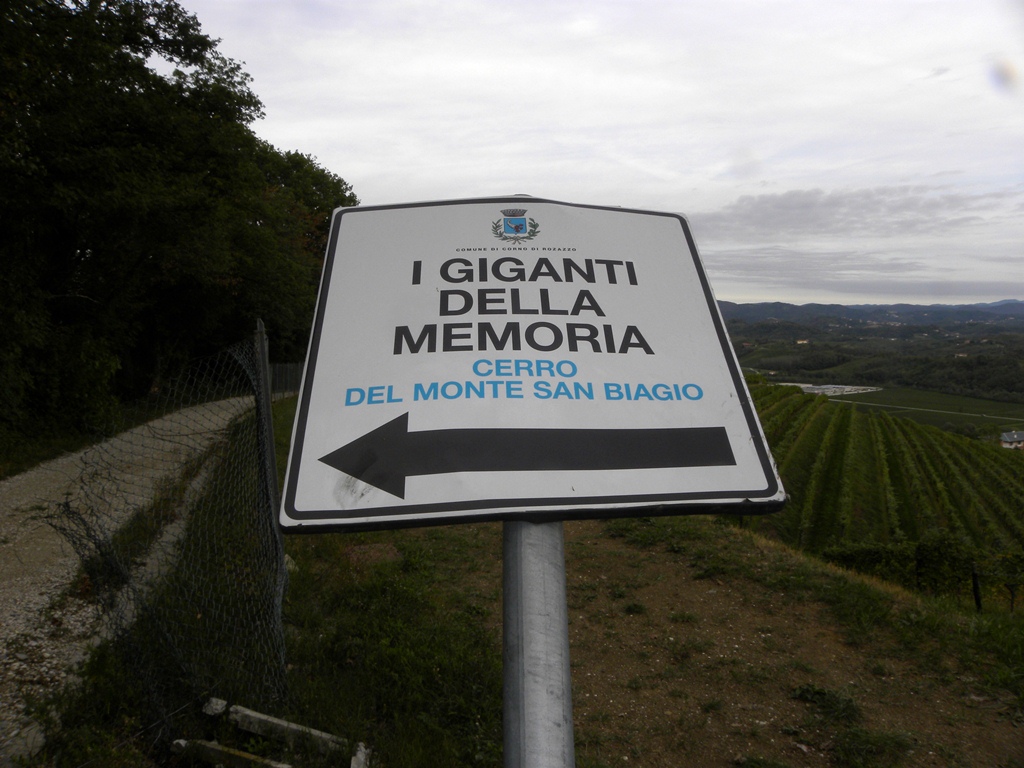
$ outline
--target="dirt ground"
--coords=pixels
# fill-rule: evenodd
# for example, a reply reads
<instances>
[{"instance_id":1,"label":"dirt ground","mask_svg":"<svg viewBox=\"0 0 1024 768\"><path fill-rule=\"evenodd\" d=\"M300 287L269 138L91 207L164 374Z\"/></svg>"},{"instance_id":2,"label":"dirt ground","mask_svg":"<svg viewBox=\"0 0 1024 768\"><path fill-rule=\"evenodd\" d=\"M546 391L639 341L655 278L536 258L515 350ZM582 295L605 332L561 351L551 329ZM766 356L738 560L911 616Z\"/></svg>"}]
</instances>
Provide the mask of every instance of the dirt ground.
<instances>
[{"instance_id":1,"label":"dirt ground","mask_svg":"<svg viewBox=\"0 0 1024 768\"><path fill-rule=\"evenodd\" d=\"M566 523L566 549L577 759L580 766L795 766L829 766L847 754L848 765L890 765L885 746L897 742L905 766L974 766L987 768L1024 766L1024 724L1011 696L983 685L980 673L930 651L906 652L884 637L851 644L823 604L800 595L770 590L757 582L731 574L712 575L697 544L675 554L658 545L644 550L608 536L600 522ZM778 545L737 533L736 546L746 548L753 568L768 568L797 556ZM914 601L913 596L896 594L898 600Z\"/></svg>"},{"instance_id":2,"label":"dirt ground","mask_svg":"<svg viewBox=\"0 0 1024 768\"><path fill-rule=\"evenodd\" d=\"M219 435L232 418L251 405L251 398L234 398L184 409L130 430L80 452L63 456L0 482L0 768L10 765L13 757L27 753L38 744L39 732L24 715L26 697L45 693L67 681L69 668L82 658L89 641L95 634L99 618L94 606L64 595L78 568L78 558L69 545L44 521L45 513L64 500L101 506L112 530L151 499L158 482L176 471L187 456L194 454Z\"/></svg>"},{"instance_id":3,"label":"dirt ground","mask_svg":"<svg viewBox=\"0 0 1024 768\"><path fill-rule=\"evenodd\" d=\"M50 503L59 501L74 491L75 479L80 473L82 453L63 457L25 473L0 482L0 766L10 766L14 757L24 754L39 745L40 733L24 715L26 698L63 684L67 677L67 669L81 657L86 639L92 634L96 620L95 610L78 600L65 603L60 618L47 612L55 597L63 592L75 574L78 561L73 551L40 517Z\"/></svg>"}]
</instances>

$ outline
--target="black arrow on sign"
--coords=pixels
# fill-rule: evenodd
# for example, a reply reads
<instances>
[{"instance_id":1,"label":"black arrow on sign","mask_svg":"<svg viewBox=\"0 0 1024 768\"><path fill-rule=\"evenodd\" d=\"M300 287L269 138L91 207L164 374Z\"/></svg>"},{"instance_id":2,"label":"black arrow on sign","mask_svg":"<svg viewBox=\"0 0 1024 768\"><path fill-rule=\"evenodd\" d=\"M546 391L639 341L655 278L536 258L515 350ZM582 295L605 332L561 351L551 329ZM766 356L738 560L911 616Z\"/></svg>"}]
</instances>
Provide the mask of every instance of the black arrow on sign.
<instances>
[{"instance_id":1,"label":"black arrow on sign","mask_svg":"<svg viewBox=\"0 0 1024 768\"><path fill-rule=\"evenodd\" d=\"M607 470L736 465L725 427L646 429L455 429L408 432L408 412L319 459L325 464L400 498L404 498L406 477L412 476L465 472L510 471Z\"/></svg>"}]
</instances>

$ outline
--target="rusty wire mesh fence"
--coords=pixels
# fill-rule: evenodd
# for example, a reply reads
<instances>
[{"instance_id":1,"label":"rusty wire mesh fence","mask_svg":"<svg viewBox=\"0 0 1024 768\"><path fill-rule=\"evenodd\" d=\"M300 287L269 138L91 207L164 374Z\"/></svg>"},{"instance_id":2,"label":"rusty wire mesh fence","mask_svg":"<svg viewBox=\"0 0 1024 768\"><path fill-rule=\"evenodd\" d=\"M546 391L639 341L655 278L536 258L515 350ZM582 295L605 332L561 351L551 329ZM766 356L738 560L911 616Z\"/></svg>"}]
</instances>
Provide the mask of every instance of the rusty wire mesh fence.
<instances>
[{"instance_id":1,"label":"rusty wire mesh fence","mask_svg":"<svg viewBox=\"0 0 1024 768\"><path fill-rule=\"evenodd\" d=\"M281 605L286 582L282 544L276 522L276 486L263 328L252 338L197 363L149 400L149 418L88 450L75 491L47 512L47 520L72 546L82 561L82 587L101 604L104 616L103 636L145 698L146 717L169 724L169 715L189 701L211 695L255 707L272 707L286 695Z\"/></svg>"}]
</instances>

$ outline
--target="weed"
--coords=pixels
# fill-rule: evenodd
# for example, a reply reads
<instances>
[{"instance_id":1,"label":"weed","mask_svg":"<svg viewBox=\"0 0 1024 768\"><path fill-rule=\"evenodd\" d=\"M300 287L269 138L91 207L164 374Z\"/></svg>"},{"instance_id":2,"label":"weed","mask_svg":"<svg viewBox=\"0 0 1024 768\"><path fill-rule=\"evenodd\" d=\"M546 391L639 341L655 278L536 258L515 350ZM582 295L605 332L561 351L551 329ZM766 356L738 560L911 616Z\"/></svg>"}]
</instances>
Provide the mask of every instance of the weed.
<instances>
[{"instance_id":1,"label":"weed","mask_svg":"<svg viewBox=\"0 0 1024 768\"><path fill-rule=\"evenodd\" d=\"M872 638L880 628L891 626L892 602L890 597L880 590L864 582L833 577L827 580L824 586L824 598L836 618L844 628L847 642L857 645L863 644Z\"/></svg>"},{"instance_id":2,"label":"weed","mask_svg":"<svg viewBox=\"0 0 1024 768\"><path fill-rule=\"evenodd\" d=\"M734 761L734 764L746 768L790 768L789 764L769 758L765 758L754 756L741 757Z\"/></svg>"},{"instance_id":3,"label":"weed","mask_svg":"<svg viewBox=\"0 0 1024 768\"><path fill-rule=\"evenodd\" d=\"M851 724L858 721L861 717L860 709L852 699L837 692L808 684L798 687L792 694L792 698L814 705L817 716L825 722L835 724Z\"/></svg>"},{"instance_id":4,"label":"weed","mask_svg":"<svg viewBox=\"0 0 1024 768\"><path fill-rule=\"evenodd\" d=\"M773 679L774 675L770 669L764 667L760 667L748 664L745 668L731 670L732 677L739 682L748 683L757 686L763 685Z\"/></svg>"},{"instance_id":5,"label":"weed","mask_svg":"<svg viewBox=\"0 0 1024 768\"><path fill-rule=\"evenodd\" d=\"M685 611L680 611L676 612L669 613L669 621L681 624L694 624L698 622L698 618L695 614Z\"/></svg>"},{"instance_id":6,"label":"weed","mask_svg":"<svg viewBox=\"0 0 1024 768\"><path fill-rule=\"evenodd\" d=\"M606 525L606 533L613 538L623 538L629 543L635 546L650 547L665 541L667 534L667 529L662 521L650 518L610 520Z\"/></svg>"},{"instance_id":7,"label":"weed","mask_svg":"<svg viewBox=\"0 0 1024 768\"><path fill-rule=\"evenodd\" d=\"M724 565L716 563L710 563L698 569L694 574L693 579L698 580L718 579L729 575L729 571Z\"/></svg>"},{"instance_id":8,"label":"weed","mask_svg":"<svg viewBox=\"0 0 1024 768\"><path fill-rule=\"evenodd\" d=\"M808 663L800 659L793 659L786 664L791 668L804 673L813 675L818 673L814 667Z\"/></svg>"},{"instance_id":9,"label":"weed","mask_svg":"<svg viewBox=\"0 0 1024 768\"><path fill-rule=\"evenodd\" d=\"M642 603L636 602L632 602L625 605L623 610L628 615L643 615L647 612L646 608Z\"/></svg>"},{"instance_id":10,"label":"weed","mask_svg":"<svg viewBox=\"0 0 1024 768\"><path fill-rule=\"evenodd\" d=\"M879 677L889 677L893 674L882 662L876 662L870 666L869 671L872 675Z\"/></svg>"},{"instance_id":11,"label":"weed","mask_svg":"<svg viewBox=\"0 0 1024 768\"><path fill-rule=\"evenodd\" d=\"M639 548L648 549L662 544L669 553L681 554L687 551L687 543L703 540L706 536L705 530L699 522L683 517L667 517L665 518L629 518L609 521L605 525L605 533L612 538L622 538L631 545Z\"/></svg>"},{"instance_id":12,"label":"weed","mask_svg":"<svg viewBox=\"0 0 1024 768\"><path fill-rule=\"evenodd\" d=\"M773 635L761 635L761 642L766 650L774 652L788 652L789 647L786 643L775 638Z\"/></svg>"},{"instance_id":13,"label":"weed","mask_svg":"<svg viewBox=\"0 0 1024 768\"><path fill-rule=\"evenodd\" d=\"M700 710L705 714L710 714L720 712L724 709L724 702L720 699L714 699L701 703Z\"/></svg>"},{"instance_id":14,"label":"weed","mask_svg":"<svg viewBox=\"0 0 1024 768\"><path fill-rule=\"evenodd\" d=\"M631 535L641 523L641 519L631 518L620 518L607 521L605 524L605 533L612 538L619 538L628 539ZM646 518L642 522L650 522L650 518Z\"/></svg>"},{"instance_id":15,"label":"weed","mask_svg":"<svg viewBox=\"0 0 1024 768\"><path fill-rule=\"evenodd\" d=\"M574 583L567 586L567 607L573 610L578 610L583 608L593 601L598 597L596 585L589 583Z\"/></svg>"},{"instance_id":16,"label":"weed","mask_svg":"<svg viewBox=\"0 0 1024 768\"><path fill-rule=\"evenodd\" d=\"M842 768L890 768L900 764L912 748L913 742L908 736L902 734L875 732L855 727L840 732L836 737L832 752L836 765Z\"/></svg>"},{"instance_id":17,"label":"weed","mask_svg":"<svg viewBox=\"0 0 1024 768\"><path fill-rule=\"evenodd\" d=\"M707 652L714 647L714 642L710 640L705 640L694 638L689 638L677 640L670 638L665 646L671 659L677 664L682 665L689 661L695 654Z\"/></svg>"},{"instance_id":18,"label":"weed","mask_svg":"<svg viewBox=\"0 0 1024 768\"><path fill-rule=\"evenodd\" d=\"M734 674L736 668L741 662L738 658L732 657L726 657L721 655L707 663L706 668L710 671L730 669L730 674Z\"/></svg>"}]
</instances>

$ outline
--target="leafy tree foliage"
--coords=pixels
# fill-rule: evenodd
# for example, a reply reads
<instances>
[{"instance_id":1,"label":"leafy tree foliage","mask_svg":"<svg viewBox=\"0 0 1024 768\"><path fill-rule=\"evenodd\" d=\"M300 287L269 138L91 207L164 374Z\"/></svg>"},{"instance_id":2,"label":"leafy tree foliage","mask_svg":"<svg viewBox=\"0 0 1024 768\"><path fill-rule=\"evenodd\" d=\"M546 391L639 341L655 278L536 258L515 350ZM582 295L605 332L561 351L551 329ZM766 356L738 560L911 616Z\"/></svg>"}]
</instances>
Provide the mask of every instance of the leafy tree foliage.
<instances>
[{"instance_id":1,"label":"leafy tree foliage","mask_svg":"<svg viewBox=\"0 0 1024 768\"><path fill-rule=\"evenodd\" d=\"M25 429L28 425L85 426L120 397L135 397L157 386L185 360L229 343L252 329L256 316L266 320L278 358L298 359L303 353L332 208L358 203L348 184L304 154L280 151L257 138L250 127L263 109L240 65L222 56L195 18L172 0L10 0L0 13L0 201L3 225L0 241L0 393L0 429ZM153 67L160 61L174 72L163 76Z\"/></svg>"},{"instance_id":2,"label":"leafy tree foliage","mask_svg":"<svg viewBox=\"0 0 1024 768\"><path fill-rule=\"evenodd\" d=\"M941 325L898 325L832 318L806 319L803 324L780 321L749 322L735 319L726 321L742 366L775 372L781 380L911 388L1009 402L1024 402L1024 334L1019 331L1024 322L1021 316L1007 317L999 321L949 318ZM741 305L740 309L752 314L755 310Z\"/></svg>"}]
</instances>

